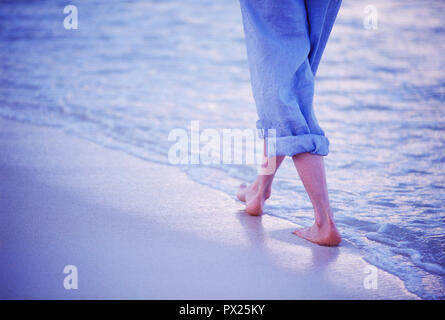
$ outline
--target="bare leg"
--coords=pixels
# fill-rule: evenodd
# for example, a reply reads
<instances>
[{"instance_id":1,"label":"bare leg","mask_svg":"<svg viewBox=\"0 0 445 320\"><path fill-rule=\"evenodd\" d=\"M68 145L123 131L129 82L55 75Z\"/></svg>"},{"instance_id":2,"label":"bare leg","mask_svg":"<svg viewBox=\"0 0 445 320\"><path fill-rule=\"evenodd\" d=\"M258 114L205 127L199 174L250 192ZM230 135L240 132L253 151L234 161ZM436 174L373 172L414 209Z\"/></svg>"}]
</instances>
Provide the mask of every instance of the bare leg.
<instances>
[{"instance_id":1,"label":"bare leg","mask_svg":"<svg viewBox=\"0 0 445 320\"><path fill-rule=\"evenodd\" d=\"M333 213L330 207L328 195L323 157L309 153L303 153L292 156L296 168L313 205L315 221L312 227L297 230L293 233L300 237L320 245L335 246L341 242L341 237L334 223L333 217Z\"/></svg>"},{"instance_id":2,"label":"bare leg","mask_svg":"<svg viewBox=\"0 0 445 320\"><path fill-rule=\"evenodd\" d=\"M264 157L263 161L264 165L262 167L267 167L268 164L276 162L275 163L274 173L267 172L267 174L263 174L260 172L255 181L248 187L245 183L241 184L237 194L238 199L246 203L246 212L251 215L261 215L263 211L264 203L271 195L271 188L273 180L275 174L285 157L286 156L279 156L267 158L264 152Z\"/></svg>"}]
</instances>

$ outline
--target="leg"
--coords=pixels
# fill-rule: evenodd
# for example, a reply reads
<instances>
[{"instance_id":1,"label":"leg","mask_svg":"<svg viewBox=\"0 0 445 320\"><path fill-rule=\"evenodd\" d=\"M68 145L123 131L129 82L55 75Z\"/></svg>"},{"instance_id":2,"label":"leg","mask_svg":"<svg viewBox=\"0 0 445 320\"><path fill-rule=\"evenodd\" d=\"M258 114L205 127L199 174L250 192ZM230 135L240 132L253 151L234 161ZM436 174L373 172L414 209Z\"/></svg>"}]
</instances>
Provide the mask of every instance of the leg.
<instances>
[{"instance_id":1,"label":"leg","mask_svg":"<svg viewBox=\"0 0 445 320\"><path fill-rule=\"evenodd\" d=\"M238 199L246 203L246 212L251 215L261 215L263 211L264 203L271 195L271 188L273 180L275 174L285 157L286 156L280 156L272 157L268 158L264 152L263 156L264 158L263 163L265 164L261 167L264 167L271 162L275 161L275 171L271 174L259 174L254 182L249 187L244 183L241 185L237 193Z\"/></svg>"},{"instance_id":2,"label":"leg","mask_svg":"<svg viewBox=\"0 0 445 320\"><path fill-rule=\"evenodd\" d=\"M296 168L313 205L314 211L315 221L312 227L304 229L297 230L293 233L302 238L321 245L332 246L338 245L341 241L341 237L334 223L332 211L330 207L328 195L323 157L309 153L300 153L292 157Z\"/></svg>"}]
</instances>

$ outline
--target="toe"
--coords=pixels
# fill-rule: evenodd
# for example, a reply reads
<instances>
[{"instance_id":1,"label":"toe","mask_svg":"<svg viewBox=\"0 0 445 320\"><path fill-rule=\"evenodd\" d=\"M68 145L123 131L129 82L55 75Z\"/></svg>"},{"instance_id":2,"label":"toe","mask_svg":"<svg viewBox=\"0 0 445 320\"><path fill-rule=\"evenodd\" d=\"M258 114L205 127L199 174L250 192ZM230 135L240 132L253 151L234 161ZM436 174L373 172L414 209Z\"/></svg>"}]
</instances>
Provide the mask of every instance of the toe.
<instances>
[{"instance_id":1,"label":"toe","mask_svg":"<svg viewBox=\"0 0 445 320\"><path fill-rule=\"evenodd\" d=\"M245 195L247 188L246 190L247 186L244 182L243 184L241 184L238 191L237 192L237 197L240 201L245 202L246 202L246 193Z\"/></svg>"},{"instance_id":2,"label":"toe","mask_svg":"<svg viewBox=\"0 0 445 320\"><path fill-rule=\"evenodd\" d=\"M298 229L292 232L292 233L297 236L303 238L304 238L303 233L304 229Z\"/></svg>"}]
</instances>

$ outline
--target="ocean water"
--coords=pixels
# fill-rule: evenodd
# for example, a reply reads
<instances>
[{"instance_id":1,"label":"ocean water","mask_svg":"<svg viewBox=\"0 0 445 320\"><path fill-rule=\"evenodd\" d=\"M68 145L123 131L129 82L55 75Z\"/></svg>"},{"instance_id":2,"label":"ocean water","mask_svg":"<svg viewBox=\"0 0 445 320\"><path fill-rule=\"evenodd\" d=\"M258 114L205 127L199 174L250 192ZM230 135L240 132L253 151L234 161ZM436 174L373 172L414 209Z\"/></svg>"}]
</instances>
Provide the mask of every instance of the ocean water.
<instances>
[{"instance_id":1,"label":"ocean water","mask_svg":"<svg viewBox=\"0 0 445 320\"><path fill-rule=\"evenodd\" d=\"M192 121L199 121L200 129L215 128L242 129L255 127L256 113L252 96L239 5L236 0L217 0L113 1L97 0L69 1L78 8L78 30L65 30L63 22L66 16L63 11L66 1L1 1L0 6L0 117L41 125L57 127L69 133L150 161L169 164L167 153L173 142L168 140L169 132L178 128L189 130ZM358 248L367 261L399 277L408 290L425 299L445 299L445 57L444 1L426 0L374 0L372 4L378 9L378 29L367 30L363 25L365 5L359 1L344 0L317 75L315 109L319 121L330 141L330 153L325 159L331 203L337 222L346 242ZM307 226L311 225L313 218L311 204L289 158L277 174L272 197L267 204L266 213ZM252 181L257 173L254 165L202 165L180 165L191 179L234 196L241 181Z\"/></svg>"}]
</instances>

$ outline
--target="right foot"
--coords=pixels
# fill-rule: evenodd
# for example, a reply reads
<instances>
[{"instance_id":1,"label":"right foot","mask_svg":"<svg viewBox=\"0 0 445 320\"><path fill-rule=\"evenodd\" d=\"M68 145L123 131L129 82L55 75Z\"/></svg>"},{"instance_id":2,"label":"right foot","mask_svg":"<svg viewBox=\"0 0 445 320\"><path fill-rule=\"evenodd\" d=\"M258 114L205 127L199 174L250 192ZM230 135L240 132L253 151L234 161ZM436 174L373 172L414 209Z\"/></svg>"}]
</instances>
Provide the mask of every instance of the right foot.
<instances>
[{"instance_id":1,"label":"right foot","mask_svg":"<svg viewBox=\"0 0 445 320\"><path fill-rule=\"evenodd\" d=\"M237 193L237 196L239 200L246 203L246 212L251 215L257 216L262 214L265 200L269 198L271 194L271 187L264 187L259 184L258 180L249 186L248 187L245 183L241 184Z\"/></svg>"},{"instance_id":2,"label":"right foot","mask_svg":"<svg viewBox=\"0 0 445 320\"><path fill-rule=\"evenodd\" d=\"M333 222L327 222L322 226L318 226L315 222L312 227L307 228L299 229L292 233L299 237L322 246L338 246L341 241L341 236Z\"/></svg>"}]
</instances>

